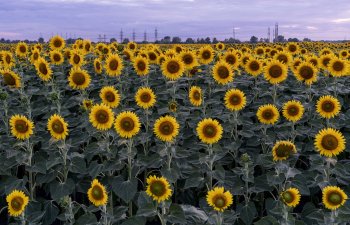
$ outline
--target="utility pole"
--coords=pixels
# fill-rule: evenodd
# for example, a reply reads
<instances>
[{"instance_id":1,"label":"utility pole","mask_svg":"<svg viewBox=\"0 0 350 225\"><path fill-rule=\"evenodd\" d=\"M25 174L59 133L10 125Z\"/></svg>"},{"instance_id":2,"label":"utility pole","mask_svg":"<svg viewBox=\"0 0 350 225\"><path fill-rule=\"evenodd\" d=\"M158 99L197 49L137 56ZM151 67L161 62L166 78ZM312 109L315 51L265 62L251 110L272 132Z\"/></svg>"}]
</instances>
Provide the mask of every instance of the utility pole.
<instances>
[{"instance_id":1,"label":"utility pole","mask_svg":"<svg viewBox=\"0 0 350 225\"><path fill-rule=\"evenodd\" d=\"M278 27L278 23L276 23L275 26L275 39L277 43L278 37L278 32L279 34Z\"/></svg>"},{"instance_id":2,"label":"utility pole","mask_svg":"<svg viewBox=\"0 0 350 225\"><path fill-rule=\"evenodd\" d=\"M103 38L104 41L102 42L106 43L106 35L104 33Z\"/></svg>"},{"instance_id":3,"label":"utility pole","mask_svg":"<svg viewBox=\"0 0 350 225\"><path fill-rule=\"evenodd\" d=\"M102 42L102 38L100 33L98 36L98 42Z\"/></svg>"},{"instance_id":4,"label":"utility pole","mask_svg":"<svg viewBox=\"0 0 350 225\"><path fill-rule=\"evenodd\" d=\"M147 34L145 30L144 35L144 42L147 42Z\"/></svg>"},{"instance_id":5,"label":"utility pole","mask_svg":"<svg viewBox=\"0 0 350 225\"><path fill-rule=\"evenodd\" d=\"M268 31L267 38L269 44L271 40L270 39L270 27L268 27Z\"/></svg>"},{"instance_id":6,"label":"utility pole","mask_svg":"<svg viewBox=\"0 0 350 225\"><path fill-rule=\"evenodd\" d=\"M120 35L120 43L124 42L123 41L123 30L121 28Z\"/></svg>"},{"instance_id":7,"label":"utility pole","mask_svg":"<svg viewBox=\"0 0 350 225\"><path fill-rule=\"evenodd\" d=\"M134 43L136 38L135 30L133 28L132 39Z\"/></svg>"},{"instance_id":8,"label":"utility pole","mask_svg":"<svg viewBox=\"0 0 350 225\"><path fill-rule=\"evenodd\" d=\"M158 31L156 27L155 29L155 42L159 41L158 40Z\"/></svg>"}]
</instances>

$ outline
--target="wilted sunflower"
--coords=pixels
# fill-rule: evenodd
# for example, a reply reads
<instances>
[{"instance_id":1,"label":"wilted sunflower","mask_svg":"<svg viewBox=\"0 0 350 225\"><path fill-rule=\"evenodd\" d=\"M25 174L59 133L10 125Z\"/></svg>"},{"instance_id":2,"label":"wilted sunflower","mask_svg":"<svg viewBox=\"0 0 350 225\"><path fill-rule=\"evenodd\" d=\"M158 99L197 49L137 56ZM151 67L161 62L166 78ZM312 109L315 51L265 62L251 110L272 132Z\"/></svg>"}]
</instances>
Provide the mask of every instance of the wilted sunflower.
<instances>
[{"instance_id":1,"label":"wilted sunflower","mask_svg":"<svg viewBox=\"0 0 350 225\"><path fill-rule=\"evenodd\" d=\"M327 157L331 157L336 156L345 150L345 144L346 142L344 137L342 133L339 131L332 128L326 128L319 131L315 138L314 144L317 151L322 155Z\"/></svg>"},{"instance_id":2,"label":"wilted sunflower","mask_svg":"<svg viewBox=\"0 0 350 225\"><path fill-rule=\"evenodd\" d=\"M114 114L110 107L104 104L95 104L91 109L91 111L89 115L89 119L93 127L94 127L99 130L106 130L111 128L113 124L114 118Z\"/></svg>"},{"instance_id":3,"label":"wilted sunflower","mask_svg":"<svg viewBox=\"0 0 350 225\"><path fill-rule=\"evenodd\" d=\"M121 73L124 66L122 61L118 54L110 54L106 60L105 65L105 67L107 75L112 76L119 76Z\"/></svg>"},{"instance_id":4,"label":"wilted sunflower","mask_svg":"<svg viewBox=\"0 0 350 225\"><path fill-rule=\"evenodd\" d=\"M124 111L126 112L122 112L117 115L114 123L114 127L117 133L123 138L131 138L137 134L139 133L141 125L139 118L134 112L128 111Z\"/></svg>"},{"instance_id":5,"label":"wilted sunflower","mask_svg":"<svg viewBox=\"0 0 350 225\"><path fill-rule=\"evenodd\" d=\"M214 208L214 210L221 212L222 212L230 206L233 202L233 198L232 194L228 191L224 191L224 187L215 187L215 188L209 191L208 192L206 198L207 203Z\"/></svg>"},{"instance_id":6,"label":"wilted sunflower","mask_svg":"<svg viewBox=\"0 0 350 225\"><path fill-rule=\"evenodd\" d=\"M199 59L202 64L208 64L213 61L214 57L214 51L211 46L207 45L208 46L204 46L199 49L198 55Z\"/></svg>"},{"instance_id":7,"label":"wilted sunflower","mask_svg":"<svg viewBox=\"0 0 350 225\"><path fill-rule=\"evenodd\" d=\"M285 118L289 121L295 122L299 121L302 117L304 113L304 107L300 101L293 100L287 101L289 102L284 103L282 113Z\"/></svg>"},{"instance_id":8,"label":"wilted sunflower","mask_svg":"<svg viewBox=\"0 0 350 225\"><path fill-rule=\"evenodd\" d=\"M241 110L245 107L246 103L246 98L245 93L238 89L231 89L227 91L224 98L226 108L232 111L237 111Z\"/></svg>"},{"instance_id":9,"label":"wilted sunflower","mask_svg":"<svg viewBox=\"0 0 350 225\"><path fill-rule=\"evenodd\" d=\"M64 120L64 118L59 115L55 114L49 118L47 125L47 128L49 131L52 137L58 140L62 140L65 139L68 134L68 125Z\"/></svg>"},{"instance_id":10,"label":"wilted sunflower","mask_svg":"<svg viewBox=\"0 0 350 225\"><path fill-rule=\"evenodd\" d=\"M338 77L346 75L349 71L349 62L345 60L337 58L338 57L334 57L329 61L328 66L328 70L333 76Z\"/></svg>"},{"instance_id":11,"label":"wilted sunflower","mask_svg":"<svg viewBox=\"0 0 350 225\"><path fill-rule=\"evenodd\" d=\"M279 113L277 108L276 106L271 104L266 104L268 105L263 105L258 108L257 114L256 114L260 123L267 124L274 124L278 121L279 117Z\"/></svg>"},{"instance_id":12,"label":"wilted sunflower","mask_svg":"<svg viewBox=\"0 0 350 225\"><path fill-rule=\"evenodd\" d=\"M23 139L27 139L33 134L33 130L34 126L33 122L29 120L29 119L22 115L13 115L10 119L11 132L13 136L14 136L18 139L25 140Z\"/></svg>"},{"instance_id":13,"label":"wilted sunflower","mask_svg":"<svg viewBox=\"0 0 350 225\"><path fill-rule=\"evenodd\" d=\"M117 108L120 102L120 95L116 89L112 86L105 86L100 90L100 94L99 95L102 100L103 103L108 106L112 108Z\"/></svg>"},{"instance_id":14,"label":"wilted sunflower","mask_svg":"<svg viewBox=\"0 0 350 225\"><path fill-rule=\"evenodd\" d=\"M81 51L77 50L72 50L71 52L70 50L70 54L69 63L74 67L80 67L85 64L84 57L84 56Z\"/></svg>"},{"instance_id":15,"label":"wilted sunflower","mask_svg":"<svg viewBox=\"0 0 350 225\"><path fill-rule=\"evenodd\" d=\"M318 72L315 66L308 62L303 62L299 64L295 71L295 76L297 80L305 82L305 84L310 85L315 82L317 81L317 72Z\"/></svg>"},{"instance_id":16,"label":"wilted sunflower","mask_svg":"<svg viewBox=\"0 0 350 225\"><path fill-rule=\"evenodd\" d=\"M136 93L135 96L135 100L138 106L144 109L147 109L154 106L156 102L156 96L151 88L147 87L140 87Z\"/></svg>"},{"instance_id":17,"label":"wilted sunflower","mask_svg":"<svg viewBox=\"0 0 350 225\"><path fill-rule=\"evenodd\" d=\"M189 91L189 97L190 103L194 106L200 106L202 103L202 89L198 86L192 86Z\"/></svg>"},{"instance_id":18,"label":"wilted sunflower","mask_svg":"<svg viewBox=\"0 0 350 225\"><path fill-rule=\"evenodd\" d=\"M13 88L20 88L21 86L21 77L19 75L14 72L7 69L3 70L0 70L0 73L2 76L4 84Z\"/></svg>"},{"instance_id":19,"label":"wilted sunflower","mask_svg":"<svg viewBox=\"0 0 350 225\"><path fill-rule=\"evenodd\" d=\"M96 179L94 179L91 184L91 186L88 190L87 193L89 201L93 203L96 206L102 206L106 205L108 200L108 196L106 190L106 188Z\"/></svg>"},{"instance_id":20,"label":"wilted sunflower","mask_svg":"<svg viewBox=\"0 0 350 225\"><path fill-rule=\"evenodd\" d=\"M159 118L158 118L155 122L153 131L157 137L158 138L163 141L168 142L172 142L179 133L179 125L175 118L171 116L164 116Z\"/></svg>"},{"instance_id":21,"label":"wilted sunflower","mask_svg":"<svg viewBox=\"0 0 350 225\"><path fill-rule=\"evenodd\" d=\"M47 80L51 79L52 73L52 71L49 64L44 58L40 57L35 63L35 67L40 78L44 81L49 81Z\"/></svg>"},{"instance_id":22,"label":"wilted sunflower","mask_svg":"<svg viewBox=\"0 0 350 225\"><path fill-rule=\"evenodd\" d=\"M273 61L268 62L265 68L264 76L267 81L272 84L277 84L282 82L287 79L288 73L288 67L284 64L282 62L275 60L271 60Z\"/></svg>"},{"instance_id":23,"label":"wilted sunflower","mask_svg":"<svg viewBox=\"0 0 350 225\"><path fill-rule=\"evenodd\" d=\"M27 56L28 52L28 46L27 44L23 42L19 42L16 46L16 50L15 52L17 56L21 58L25 58Z\"/></svg>"},{"instance_id":24,"label":"wilted sunflower","mask_svg":"<svg viewBox=\"0 0 350 225\"><path fill-rule=\"evenodd\" d=\"M261 74L263 69L263 67L261 61L254 58L250 58L245 65L245 68L246 72L255 77Z\"/></svg>"},{"instance_id":25,"label":"wilted sunflower","mask_svg":"<svg viewBox=\"0 0 350 225\"><path fill-rule=\"evenodd\" d=\"M272 152L273 160L275 161L279 161L286 160L290 157L289 156L297 152L296 147L293 142L287 141L277 141L273 147Z\"/></svg>"},{"instance_id":26,"label":"wilted sunflower","mask_svg":"<svg viewBox=\"0 0 350 225\"><path fill-rule=\"evenodd\" d=\"M328 186L322 189L322 201L326 208L330 210L335 210L344 205L348 197L342 189L336 186Z\"/></svg>"},{"instance_id":27,"label":"wilted sunflower","mask_svg":"<svg viewBox=\"0 0 350 225\"><path fill-rule=\"evenodd\" d=\"M163 177L149 176L146 181L147 182L146 193L149 196L155 201L156 201L159 203L167 200L171 197L172 193L172 190L168 181L165 177Z\"/></svg>"},{"instance_id":28,"label":"wilted sunflower","mask_svg":"<svg viewBox=\"0 0 350 225\"><path fill-rule=\"evenodd\" d=\"M208 144L212 144L216 143L222 138L223 130L222 126L217 120L209 118L205 118L198 123L196 130L200 140L204 143Z\"/></svg>"},{"instance_id":29,"label":"wilted sunflower","mask_svg":"<svg viewBox=\"0 0 350 225\"><path fill-rule=\"evenodd\" d=\"M227 62L223 61L218 61L214 66L212 70L213 77L217 83L224 85L228 83L233 81L233 68Z\"/></svg>"},{"instance_id":30,"label":"wilted sunflower","mask_svg":"<svg viewBox=\"0 0 350 225\"><path fill-rule=\"evenodd\" d=\"M167 57L161 66L162 73L167 79L172 80L176 80L182 76L184 72L185 68L184 64L180 58L178 57Z\"/></svg>"},{"instance_id":31,"label":"wilted sunflower","mask_svg":"<svg viewBox=\"0 0 350 225\"><path fill-rule=\"evenodd\" d=\"M61 52L55 50L50 52L50 57L51 63L56 64L54 65L59 65L63 63L64 62L64 58Z\"/></svg>"},{"instance_id":32,"label":"wilted sunflower","mask_svg":"<svg viewBox=\"0 0 350 225\"><path fill-rule=\"evenodd\" d=\"M91 80L90 76L87 71L83 70L78 67L72 67L70 71L68 79L69 83L69 86L74 89L83 90L87 88L90 84Z\"/></svg>"},{"instance_id":33,"label":"wilted sunflower","mask_svg":"<svg viewBox=\"0 0 350 225\"><path fill-rule=\"evenodd\" d=\"M291 207L295 207L299 204L301 197L299 190L296 188L288 188L287 190L283 191L280 195L282 200L287 206Z\"/></svg>"},{"instance_id":34,"label":"wilted sunflower","mask_svg":"<svg viewBox=\"0 0 350 225\"><path fill-rule=\"evenodd\" d=\"M65 46L65 42L63 38L57 35L57 36L52 37L49 42L50 48L53 50L60 50L64 48Z\"/></svg>"},{"instance_id":35,"label":"wilted sunflower","mask_svg":"<svg viewBox=\"0 0 350 225\"><path fill-rule=\"evenodd\" d=\"M25 195L23 191L15 190L13 190L10 194L6 196L6 200L8 205L8 212L10 216L12 216L16 217L21 215L25 210L25 209L29 202L29 197Z\"/></svg>"},{"instance_id":36,"label":"wilted sunflower","mask_svg":"<svg viewBox=\"0 0 350 225\"><path fill-rule=\"evenodd\" d=\"M133 60L133 66L135 70L137 75L142 76L147 75L149 72L149 63L148 59L138 55Z\"/></svg>"},{"instance_id":37,"label":"wilted sunflower","mask_svg":"<svg viewBox=\"0 0 350 225\"><path fill-rule=\"evenodd\" d=\"M190 70L194 67L198 65L197 58L197 57L194 52L193 52L189 50L185 50L180 53L180 56L184 64L186 69Z\"/></svg>"},{"instance_id":38,"label":"wilted sunflower","mask_svg":"<svg viewBox=\"0 0 350 225\"><path fill-rule=\"evenodd\" d=\"M102 72L102 63L100 59L98 58L97 57L94 61L94 70L96 74L101 74Z\"/></svg>"},{"instance_id":39,"label":"wilted sunflower","mask_svg":"<svg viewBox=\"0 0 350 225\"><path fill-rule=\"evenodd\" d=\"M338 115L341 109L341 105L338 99L330 95L325 95L327 96L321 96L318 100L316 104L316 107L317 111L321 117L328 119L332 118Z\"/></svg>"}]
</instances>

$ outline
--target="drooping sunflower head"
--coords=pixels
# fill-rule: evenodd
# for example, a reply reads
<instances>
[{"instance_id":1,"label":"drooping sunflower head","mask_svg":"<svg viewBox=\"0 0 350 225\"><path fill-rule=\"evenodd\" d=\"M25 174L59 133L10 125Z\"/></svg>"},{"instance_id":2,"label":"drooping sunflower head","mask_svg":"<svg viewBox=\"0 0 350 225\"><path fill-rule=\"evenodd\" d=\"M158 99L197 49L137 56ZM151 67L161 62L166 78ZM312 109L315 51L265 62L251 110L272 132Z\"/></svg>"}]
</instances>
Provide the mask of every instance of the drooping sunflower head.
<instances>
[{"instance_id":1,"label":"drooping sunflower head","mask_svg":"<svg viewBox=\"0 0 350 225\"><path fill-rule=\"evenodd\" d=\"M16 52L15 52L17 56L21 58L25 58L27 56L29 49L27 44L23 42L19 42L16 46Z\"/></svg>"},{"instance_id":2,"label":"drooping sunflower head","mask_svg":"<svg viewBox=\"0 0 350 225\"><path fill-rule=\"evenodd\" d=\"M261 61L254 58L250 58L245 65L245 70L251 75L255 77L261 74L263 69L263 67Z\"/></svg>"},{"instance_id":3,"label":"drooping sunflower head","mask_svg":"<svg viewBox=\"0 0 350 225\"><path fill-rule=\"evenodd\" d=\"M102 63L100 59L98 58L97 57L94 61L94 70L96 74L101 74L102 72L103 67L102 69Z\"/></svg>"},{"instance_id":4,"label":"drooping sunflower head","mask_svg":"<svg viewBox=\"0 0 350 225\"><path fill-rule=\"evenodd\" d=\"M194 106L200 106L202 103L202 89L198 86L192 86L189 91L189 97L190 103Z\"/></svg>"},{"instance_id":5,"label":"drooping sunflower head","mask_svg":"<svg viewBox=\"0 0 350 225\"><path fill-rule=\"evenodd\" d=\"M296 188L288 188L287 190L283 191L280 195L282 200L287 206L291 207L295 207L299 204L301 197L299 190Z\"/></svg>"},{"instance_id":6,"label":"drooping sunflower head","mask_svg":"<svg viewBox=\"0 0 350 225\"><path fill-rule=\"evenodd\" d=\"M332 128L326 128L321 130L320 130L318 134L316 135L314 143L316 150L322 155L327 157L331 157L336 156L345 150L345 144L346 142L344 137L342 133L339 131Z\"/></svg>"},{"instance_id":7,"label":"drooping sunflower head","mask_svg":"<svg viewBox=\"0 0 350 225\"><path fill-rule=\"evenodd\" d=\"M133 66L137 74L137 75L142 76L147 75L149 72L149 63L148 59L143 57L139 55L133 59Z\"/></svg>"},{"instance_id":8,"label":"drooping sunflower head","mask_svg":"<svg viewBox=\"0 0 350 225\"><path fill-rule=\"evenodd\" d=\"M328 95L324 96L321 96L318 100L316 104L316 107L317 111L321 117L328 119L332 118L336 116L340 113L341 107L341 105L338 99L332 96Z\"/></svg>"},{"instance_id":9,"label":"drooping sunflower head","mask_svg":"<svg viewBox=\"0 0 350 225\"><path fill-rule=\"evenodd\" d=\"M68 125L65 121L64 118L59 115L55 114L48 119L47 128L49 131L52 137L57 140L62 140L66 138L68 134L69 130L68 129Z\"/></svg>"},{"instance_id":10,"label":"drooping sunflower head","mask_svg":"<svg viewBox=\"0 0 350 225\"><path fill-rule=\"evenodd\" d=\"M180 125L179 124L175 118L171 116L164 116L157 119L154 125L154 129L153 130L156 136L161 140L167 142L172 142L176 137L179 133L179 129Z\"/></svg>"},{"instance_id":11,"label":"drooping sunflower head","mask_svg":"<svg viewBox=\"0 0 350 225\"><path fill-rule=\"evenodd\" d=\"M208 64L213 61L214 57L214 51L211 46L207 45L209 46L204 46L199 49L198 55L199 59L202 64Z\"/></svg>"},{"instance_id":12,"label":"drooping sunflower head","mask_svg":"<svg viewBox=\"0 0 350 225\"><path fill-rule=\"evenodd\" d=\"M151 88L147 87L143 87L139 88L135 95L135 100L138 106L144 109L147 109L154 106L156 102L156 96Z\"/></svg>"},{"instance_id":13,"label":"drooping sunflower head","mask_svg":"<svg viewBox=\"0 0 350 225\"><path fill-rule=\"evenodd\" d=\"M303 62L299 64L295 71L295 76L297 80L305 82L305 84L310 85L315 82L317 81L317 72L318 72L315 66L308 62Z\"/></svg>"},{"instance_id":14,"label":"drooping sunflower head","mask_svg":"<svg viewBox=\"0 0 350 225\"><path fill-rule=\"evenodd\" d=\"M107 192L105 187L96 179L94 179L91 184L91 186L88 190L87 193L89 201L93 203L96 206L103 206L107 204L108 198Z\"/></svg>"},{"instance_id":15,"label":"drooping sunflower head","mask_svg":"<svg viewBox=\"0 0 350 225\"><path fill-rule=\"evenodd\" d=\"M21 77L17 74L12 71L11 71L7 69L3 70L0 70L0 74L2 75L3 81L4 84L12 88L20 88L21 86Z\"/></svg>"},{"instance_id":16,"label":"drooping sunflower head","mask_svg":"<svg viewBox=\"0 0 350 225\"><path fill-rule=\"evenodd\" d=\"M10 118L10 122L11 130L12 135L18 139L23 140L28 139L33 133L34 126L33 122L29 120L29 119L22 115L15 115Z\"/></svg>"},{"instance_id":17,"label":"drooping sunflower head","mask_svg":"<svg viewBox=\"0 0 350 225\"><path fill-rule=\"evenodd\" d=\"M212 206L214 210L221 212L222 212L230 206L232 205L233 201L233 197L230 191L226 191L225 192L224 187L215 187L215 188L209 191L208 192L206 198L207 203L211 206Z\"/></svg>"},{"instance_id":18,"label":"drooping sunflower head","mask_svg":"<svg viewBox=\"0 0 350 225\"><path fill-rule=\"evenodd\" d=\"M64 58L61 52L60 52L56 50L50 52L50 57L51 63L56 64L54 65L59 65L63 63L64 59Z\"/></svg>"},{"instance_id":19,"label":"drooping sunflower head","mask_svg":"<svg viewBox=\"0 0 350 225\"><path fill-rule=\"evenodd\" d=\"M167 79L172 80L176 80L180 78L183 74L185 69L184 63L182 61L180 57L167 57L161 66L162 73Z\"/></svg>"},{"instance_id":20,"label":"drooping sunflower head","mask_svg":"<svg viewBox=\"0 0 350 225\"><path fill-rule=\"evenodd\" d=\"M181 52L180 56L184 64L186 69L190 70L196 66L198 66L197 57L193 51L187 50L185 50Z\"/></svg>"},{"instance_id":21,"label":"drooping sunflower head","mask_svg":"<svg viewBox=\"0 0 350 225\"><path fill-rule=\"evenodd\" d=\"M224 98L226 108L232 111L237 111L241 110L245 107L246 103L246 98L245 93L238 89L231 89L227 91Z\"/></svg>"},{"instance_id":22,"label":"drooping sunflower head","mask_svg":"<svg viewBox=\"0 0 350 225\"><path fill-rule=\"evenodd\" d=\"M8 212L10 216L12 216L16 217L21 215L25 210L25 209L29 202L29 197L25 195L26 194L22 191L17 190L13 190L10 194L6 196L6 201L8 205Z\"/></svg>"},{"instance_id":23,"label":"drooping sunflower head","mask_svg":"<svg viewBox=\"0 0 350 225\"><path fill-rule=\"evenodd\" d=\"M168 181L165 177L163 177L149 176L146 181L147 182L146 193L149 196L155 201L156 201L159 203L167 200L171 197L172 193L172 190Z\"/></svg>"},{"instance_id":24,"label":"drooping sunflower head","mask_svg":"<svg viewBox=\"0 0 350 225\"><path fill-rule=\"evenodd\" d=\"M260 123L267 124L274 124L278 121L279 117L279 112L276 106L271 104L266 104L268 105L263 105L258 108L257 114L256 114Z\"/></svg>"},{"instance_id":25,"label":"drooping sunflower head","mask_svg":"<svg viewBox=\"0 0 350 225\"><path fill-rule=\"evenodd\" d=\"M268 62L265 68L264 76L267 81L272 84L278 84L286 80L288 75L288 68L286 65L279 61L275 60L270 60L272 61Z\"/></svg>"},{"instance_id":26,"label":"drooping sunflower head","mask_svg":"<svg viewBox=\"0 0 350 225\"><path fill-rule=\"evenodd\" d=\"M111 128L113 124L114 118L114 114L111 108L108 106L104 104L97 104L93 106L92 105L91 111L89 115L89 119L93 127L94 127L99 130L107 130Z\"/></svg>"},{"instance_id":27,"label":"drooping sunflower head","mask_svg":"<svg viewBox=\"0 0 350 225\"><path fill-rule=\"evenodd\" d=\"M116 118L114 123L114 127L117 133L123 138L131 138L138 134L140 130L141 124L139 118L134 112L129 111L126 111L119 113Z\"/></svg>"},{"instance_id":28,"label":"drooping sunflower head","mask_svg":"<svg viewBox=\"0 0 350 225\"><path fill-rule=\"evenodd\" d=\"M322 201L326 208L330 210L335 210L344 205L348 198L348 197L344 191L340 188L336 186L328 186L322 189Z\"/></svg>"},{"instance_id":29,"label":"drooping sunflower head","mask_svg":"<svg viewBox=\"0 0 350 225\"><path fill-rule=\"evenodd\" d=\"M198 123L196 130L200 140L204 143L209 144L213 144L218 142L222 137L223 132L223 128L221 124L217 120L209 118L205 118Z\"/></svg>"},{"instance_id":30,"label":"drooping sunflower head","mask_svg":"<svg viewBox=\"0 0 350 225\"><path fill-rule=\"evenodd\" d=\"M299 121L302 117L304 113L305 110L304 107L300 101L292 100L285 103L284 102L282 113L285 118L289 121L295 122Z\"/></svg>"},{"instance_id":31,"label":"drooping sunflower head","mask_svg":"<svg viewBox=\"0 0 350 225\"><path fill-rule=\"evenodd\" d=\"M110 54L106 60L105 64L105 68L107 73L107 75L112 76L118 76L121 74L123 67L124 69L123 63L121 59L118 54Z\"/></svg>"},{"instance_id":32,"label":"drooping sunflower head","mask_svg":"<svg viewBox=\"0 0 350 225\"><path fill-rule=\"evenodd\" d=\"M119 106L120 100L120 95L116 89L112 86L106 86L102 88L100 92L100 98L101 98L103 103L108 106L112 108L115 108Z\"/></svg>"},{"instance_id":33,"label":"drooping sunflower head","mask_svg":"<svg viewBox=\"0 0 350 225\"><path fill-rule=\"evenodd\" d=\"M39 76L43 81L47 81L51 79L52 75L52 71L49 64L44 58L40 57L35 63L35 67L37 72Z\"/></svg>"},{"instance_id":34,"label":"drooping sunflower head","mask_svg":"<svg viewBox=\"0 0 350 225\"><path fill-rule=\"evenodd\" d=\"M71 88L79 90L83 90L87 88L90 84L91 80L90 75L86 72L88 71L83 70L78 67L72 67L70 71L68 79L69 83L69 85Z\"/></svg>"},{"instance_id":35,"label":"drooping sunflower head","mask_svg":"<svg viewBox=\"0 0 350 225\"><path fill-rule=\"evenodd\" d=\"M212 70L213 77L216 82L222 85L228 84L228 83L233 81L234 74L233 73L233 68L227 62L220 60L222 61L218 61L214 66Z\"/></svg>"},{"instance_id":36,"label":"drooping sunflower head","mask_svg":"<svg viewBox=\"0 0 350 225\"><path fill-rule=\"evenodd\" d=\"M49 42L50 48L53 50L60 50L64 48L65 46L65 42L63 38L57 35L57 36L52 37Z\"/></svg>"},{"instance_id":37,"label":"drooping sunflower head","mask_svg":"<svg viewBox=\"0 0 350 225\"><path fill-rule=\"evenodd\" d=\"M333 76L338 77L346 75L349 71L349 66L348 61L342 59L336 58L338 57L333 57L329 62L328 66L328 70Z\"/></svg>"},{"instance_id":38,"label":"drooping sunflower head","mask_svg":"<svg viewBox=\"0 0 350 225\"><path fill-rule=\"evenodd\" d=\"M297 152L296 147L293 142L287 141L280 141L276 142L272 150L272 154L273 158L274 161L278 161L287 160L290 156L291 155Z\"/></svg>"},{"instance_id":39,"label":"drooping sunflower head","mask_svg":"<svg viewBox=\"0 0 350 225\"><path fill-rule=\"evenodd\" d=\"M84 56L80 50L71 50L70 53L69 63L74 67L80 67L85 64Z\"/></svg>"}]
</instances>

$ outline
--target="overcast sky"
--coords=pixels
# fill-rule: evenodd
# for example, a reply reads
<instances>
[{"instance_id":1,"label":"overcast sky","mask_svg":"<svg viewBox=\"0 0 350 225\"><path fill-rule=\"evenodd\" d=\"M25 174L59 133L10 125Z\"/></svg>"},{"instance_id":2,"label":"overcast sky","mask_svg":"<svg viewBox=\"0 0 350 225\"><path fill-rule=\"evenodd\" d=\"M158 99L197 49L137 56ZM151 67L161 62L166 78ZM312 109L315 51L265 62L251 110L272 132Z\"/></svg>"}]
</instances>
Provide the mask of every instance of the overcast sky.
<instances>
[{"instance_id":1,"label":"overcast sky","mask_svg":"<svg viewBox=\"0 0 350 225\"><path fill-rule=\"evenodd\" d=\"M154 41L154 28L158 27L158 40L166 35L173 36L179 36L184 40L188 37L196 38L201 37L216 37L220 40L233 36L233 27L235 27L236 38L247 41L252 35L267 38L267 27L274 28L275 22L279 22L279 33L287 38L292 37L302 38L308 37L314 40L350 39L350 0L240 0L0 0L0 38L37 40L40 34L47 40L52 35L59 34L65 37L84 37L96 42L99 34L105 34L107 38L115 37L119 40L121 28L125 37L132 39L133 28L136 34L136 40L143 40L144 32L147 31L147 40Z\"/></svg>"}]
</instances>

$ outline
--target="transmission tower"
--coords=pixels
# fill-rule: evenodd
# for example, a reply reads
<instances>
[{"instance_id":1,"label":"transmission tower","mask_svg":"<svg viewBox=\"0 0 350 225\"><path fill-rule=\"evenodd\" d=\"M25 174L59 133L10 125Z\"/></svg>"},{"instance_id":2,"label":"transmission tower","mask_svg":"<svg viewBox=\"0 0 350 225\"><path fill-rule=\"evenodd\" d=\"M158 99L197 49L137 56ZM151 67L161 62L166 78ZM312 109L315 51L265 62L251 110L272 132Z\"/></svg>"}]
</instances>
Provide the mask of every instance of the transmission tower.
<instances>
[{"instance_id":1,"label":"transmission tower","mask_svg":"<svg viewBox=\"0 0 350 225\"><path fill-rule=\"evenodd\" d=\"M135 30L133 28L132 39L134 43L136 38Z\"/></svg>"},{"instance_id":2,"label":"transmission tower","mask_svg":"<svg viewBox=\"0 0 350 225\"><path fill-rule=\"evenodd\" d=\"M120 41L122 44L123 40L123 30L121 28L120 35Z\"/></svg>"},{"instance_id":3,"label":"transmission tower","mask_svg":"<svg viewBox=\"0 0 350 225\"><path fill-rule=\"evenodd\" d=\"M271 39L270 41L271 38L270 33L270 27L268 27L267 39L270 44Z\"/></svg>"},{"instance_id":4,"label":"transmission tower","mask_svg":"<svg viewBox=\"0 0 350 225\"><path fill-rule=\"evenodd\" d=\"M147 32L145 30L144 35L144 42L147 42Z\"/></svg>"},{"instance_id":5,"label":"transmission tower","mask_svg":"<svg viewBox=\"0 0 350 225\"><path fill-rule=\"evenodd\" d=\"M233 25L233 38L235 41L236 37L235 27Z\"/></svg>"},{"instance_id":6,"label":"transmission tower","mask_svg":"<svg viewBox=\"0 0 350 225\"><path fill-rule=\"evenodd\" d=\"M158 31L156 27L155 30L155 42L158 41Z\"/></svg>"}]
</instances>

